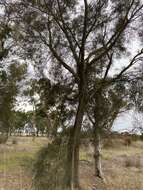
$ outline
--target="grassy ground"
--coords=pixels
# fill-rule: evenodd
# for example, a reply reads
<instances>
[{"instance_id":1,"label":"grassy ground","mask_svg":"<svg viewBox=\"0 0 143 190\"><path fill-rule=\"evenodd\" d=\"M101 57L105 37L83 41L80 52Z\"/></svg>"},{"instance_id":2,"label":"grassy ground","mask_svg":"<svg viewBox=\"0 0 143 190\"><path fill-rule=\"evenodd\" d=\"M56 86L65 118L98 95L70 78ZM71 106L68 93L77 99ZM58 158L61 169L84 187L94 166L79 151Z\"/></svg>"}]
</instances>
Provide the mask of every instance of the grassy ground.
<instances>
[{"instance_id":1,"label":"grassy ground","mask_svg":"<svg viewBox=\"0 0 143 190\"><path fill-rule=\"evenodd\" d=\"M93 170L94 166L92 163L91 159L90 152L92 152L89 147L86 151L81 152L81 155L82 159L88 160L91 162L82 164L81 169L81 179L82 187L84 187L83 190L117 190L115 189L122 190L143 190L143 142L139 141L133 142L131 146L128 147L121 144L116 141L115 141L113 146L107 148L102 150L102 160L103 170L105 178L105 183L103 183L98 179L94 177L94 173Z\"/></svg>"},{"instance_id":2,"label":"grassy ground","mask_svg":"<svg viewBox=\"0 0 143 190\"><path fill-rule=\"evenodd\" d=\"M29 137L18 137L13 139L16 140L17 144L12 144L13 138L9 140L7 144L5 145L0 145L0 190L30 190L31 188L32 177L31 173L32 165L35 159L37 151L43 146L43 145L48 143L48 140L45 138L38 138L33 141L33 138Z\"/></svg>"},{"instance_id":3,"label":"grassy ground","mask_svg":"<svg viewBox=\"0 0 143 190\"><path fill-rule=\"evenodd\" d=\"M132 145L128 147L121 144L117 142L114 142L114 146L110 146L102 151L103 169L105 177L106 182L104 184L98 179L94 177L94 168L92 156L93 151L91 146L87 147L83 147L80 153L80 174L82 190L117 190L143 190L143 142L137 141L132 143ZM33 139L29 137L20 137L16 139L17 144L12 144L13 140L12 138L6 145L0 145L0 190L31 190L32 177L31 173L32 165L36 157L37 151L44 145L48 143L48 140L45 138L36 138L34 142Z\"/></svg>"}]
</instances>

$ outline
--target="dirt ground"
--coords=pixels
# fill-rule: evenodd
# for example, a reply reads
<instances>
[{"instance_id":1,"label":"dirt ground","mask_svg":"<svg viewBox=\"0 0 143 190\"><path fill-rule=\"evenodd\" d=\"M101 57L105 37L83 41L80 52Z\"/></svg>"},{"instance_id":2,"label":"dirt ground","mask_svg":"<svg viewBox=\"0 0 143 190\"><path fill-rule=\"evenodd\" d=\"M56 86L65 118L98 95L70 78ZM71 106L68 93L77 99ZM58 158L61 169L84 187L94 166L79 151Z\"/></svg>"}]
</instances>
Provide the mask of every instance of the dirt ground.
<instances>
[{"instance_id":1,"label":"dirt ground","mask_svg":"<svg viewBox=\"0 0 143 190\"><path fill-rule=\"evenodd\" d=\"M104 184L100 179L95 178L93 169L94 167L93 162L83 162L80 168L81 179L82 189L85 190L138 190L143 190L143 142L139 141L133 142L131 146L125 146L121 144L117 141L115 145L115 146L104 149L103 148L102 155L102 161L103 171L105 179L105 180ZM90 153L89 153L85 155L87 155L84 160L90 160ZM88 148L87 152L91 150L89 149Z\"/></svg>"},{"instance_id":2,"label":"dirt ground","mask_svg":"<svg viewBox=\"0 0 143 190\"><path fill-rule=\"evenodd\" d=\"M94 177L94 167L92 157L92 147L88 147L82 148L80 155L80 174L81 184L82 190L139 190L143 190L143 142L137 141L132 143L132 145L128 147L123 145L116 144L116 146L112 146L102 150L102 156L103 170L105 178L105 182L104 183L100 180ZM37 152L43 145L48 143L48 140L45 138L38 138L34 141L29 137L20 137L16 139L17 143L12 145L13 138L5 145L0 145L0 190L31 190L32 182L31 167Z\"/></svg>"}]
</instances>

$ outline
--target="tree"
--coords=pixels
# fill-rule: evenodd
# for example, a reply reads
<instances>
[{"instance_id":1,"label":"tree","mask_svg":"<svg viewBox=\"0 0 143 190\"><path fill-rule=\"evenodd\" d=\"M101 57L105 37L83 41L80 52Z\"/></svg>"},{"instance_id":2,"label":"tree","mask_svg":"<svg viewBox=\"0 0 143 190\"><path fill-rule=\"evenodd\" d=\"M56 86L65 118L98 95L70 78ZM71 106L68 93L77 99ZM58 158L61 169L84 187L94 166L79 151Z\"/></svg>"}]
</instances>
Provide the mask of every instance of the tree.
<instances>
[{"instance_id":1,"label":"tree","mask_svg":"<svg viewBox=\"0 0 143 190\"><path fill-rule=\"evenodd\" d=\"M43 115L43 116L47 118L48 124L48 125L49 136L53 136L51 137L56 138L58 131L59 130L60 130L64 133L67 129L69 127L69 123L68 121L70 121L74 114L73 113L74 111L73 106L71 109L70 106L69 101L71 100L69 97L70 94L71 96L72 89L71 85L67 86L64 83L62 84L58 82L53 84L51 83L53 82L46 78L41 78L38 83L39 84L39 88L38 92L40 97L39 112L40 110ZM67 123L67 121L68 122L68 126Z\"/></svg>"},{"instance_id":2,"label":"tree","mask_svg":"<svg viewBox=\"0 0 143 190\"><path fill-rule=\"evenodd\" d=\"M104 78L107 76L113 62L114 61L110 61L114 51L114 58L127 52L125 45L126 40L129 39L129 33L136 22L140 19L143 6L139 0L117 1L100 0L96 1L75 1L71 0L65 1L58 0L48 1L28 1L26 0L10 5L11 16L21 33L20 33L23 37L21 41L27 49L30 55L34 53L36 56L36 51L38 51L39 47L45 49L50 56L50 64L56 63L56 64L61 66L63 71L63 76L67 75L70 81L74 81L74 86L77 86L78 96L77 107L75 117L75 122L71 130L68 144L67 167L67 183L71 188L72 190L79 186L78 163L79 165L79 148L80 134L87 101L88 101L88 92L87 94L89 76L92 74L98 74L98 70L101 69L105 71ZM127 66L120 71L117 75L113 77L112 81L116 81L118 79L138 61L140 61L141 51L135 55Z\"/></svg>"},{"instance_id":3,"label":"tree","mask_svg":"<svg viewBox=\"0 0 143 190\"><path fill-rule=\"evenodd\" d=\"M111 129L113 125L113 123L119 114L123 112L129 108L128 105L127 94L128 96L128 90L125 86L125 82L118 81L118 83L113 84L110 86L106 85L100 89L98 88L99 86L96 81L96 86L93 87L93 89L90 89L90 94L91 94L86 113L87 113L87 118L89 119L91 126L92 139L93 139L95 167L95 176L100 178L104 180L103 171L102 173L101 156L101 140L105 134L107 135ZM101 82L97 79L99 84Z\"/></svg>"},{"instance_id":4,"label":"tree","mask_svg":"<svg viewBox=\"0 0 143 190\"><path fill-rule=\"evenodd\" d=\"M143 70L143 65L139 65L141 66L137 69L136 74L137 74L137 78L134 78L130 84L130 100L134 108L134 112L133 127L133 132L135 132L143 134L143 128L142 124L143 116L142 117L143 109L143 97L142 99L143 95L143 73L142 68Z\"/></svg>"},{"instance_id":5,"label":"tree","mask_svg":"<svg viewBox=\"0 0 143 190\"><path fill-rule=\"evenodd\" d=\"M8 136L8 132L10 132L13 126L12 126L14 114L14 109L16 101L16 97L18 93L19 89L19 84L22 79L23 79L24 75L26 72L26 65L24 64L20 64L20 60L19 62L14 59L9 59L9 55L11 52L11 47L13 46L12 39L12 26L10 23L9 16L10 15L6 13L6 10L5 1L1 1L3 2L0 2L1 11L0 16L0 100L1 98L0 105L0 112L1 120L0 131L6 133Z\"/></svg>"},{"instance_id":6,"label":"tree","mask_svg":"<svg viewBox=\"0 0 143 190\"><path fill-rule=\"evenodd\" d=\"M11 46L7 46L6 44L8 39L9 38L11 33L11 29L7 22L8 21L4 18L6 17L1 17L0 20L0 61L5 58L8 54L9 50L10 50Z\"/></svg>"},{"instance_id":7,"label":"tree","mask_svg":"<svg viewBox=\"0 0 143 190\"><path fill-rule=\"evenodd\" d=\"M143 97L142 99L143 91L143 73L142 68L143 70L143 66L142 63L138 69L137 69L133 76L133 78L131 82L130 83L129 89L130 91L130 100L134 107L137 112L143 112ZM134 75L137 75L135 76Z\"/></svg>"},{"instance_id":8,"label":"tree","mask_svg":"<svg viewBox=\"0 0 143 190\"><path fill-rule=\"evenodd\" d=\"M142 112L138 112L136 111L134 116L133 125L133 132L140 133L143 137L143 117Z\"/></svg>"},{"instance_id":9,"label":"tree","mask_svg":"<svg viewBox=\"0 0 143 190\"><path fill-rule=\"evenodd\" d=\"M4 123L8 121L6 120L5 119L5 114L8 115L6 114L8 110L7 109L9 106L9 104L7 100L9 100L9 98L6 93L8 92L6 92L7 86L7 74L5 70L4 69L4 64L3 66L1 62L8 54L8 50L5 46L5 44L7 41L8 36L10 32L10 29L8 25L4 21L4 16L2 16L0 20L0 96L1 100L0 105L1 109L2 109L5 108L4 103L6 104L6 109L4 109L5 111L6 112L1 111L1 117L0 126L0 130L1 132L5 132L5 130L8 134L8 132L7 128L4 127ZM5 93L3 95L3 93L5 89Z\"/></svg>"},{"instance_id":10,"label":"tree","mask_svg":"<svg viewBox=\"0 0 143 190\"><path fill-rule=\"evenodd\" d=\"M1 122L1 130L7 134L7 136L13 127L14 113L14 109L16 102L16 96L18 95L20 82L23 78L26 71L26 65L19 65L19 63L14 63L16 62L12 63L8 66L7 70L3 70L2 72L1 79L1 88L2 88L0 93L1 99L0 105L1 111L0 110Z\"/></svg>"},{"instance_id":11,"label":"tree","mask_svg":"<svg viewBox=\"0 0 143 190\"><path fill-rule=\"evenodd\" d=\"M11 131L9 132L14 133L17 131L20 131L24 129L24 127L27 122L28 118L27 117L27 113L18 111L14 111L13 114L13 118Z\"/></svg>"}]
</instances>

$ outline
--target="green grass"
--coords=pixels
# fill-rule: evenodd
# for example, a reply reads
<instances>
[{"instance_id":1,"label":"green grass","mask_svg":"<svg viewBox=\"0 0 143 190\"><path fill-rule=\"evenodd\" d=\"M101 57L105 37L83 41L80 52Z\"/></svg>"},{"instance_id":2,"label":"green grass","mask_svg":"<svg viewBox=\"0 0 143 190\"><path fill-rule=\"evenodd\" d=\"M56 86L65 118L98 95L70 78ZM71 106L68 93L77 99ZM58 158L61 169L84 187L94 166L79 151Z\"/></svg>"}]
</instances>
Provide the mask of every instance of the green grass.
<instances>
[{"instance_id":1,"label":"green grass","mask_svg":"<svg viewBox=\"0 0 143 190\"><path fill-rule=\"evenodd\" d=\"M79 160L80 159L81 160L85 160L91 162L93 158L93 156L85 151L84 150L80 150Z\"/></svg>"},{"instance_id":2,"label":"green grass","mask_svg":"<svg viewBox=\"0 0 143 190\"><path fill-rule=\"evenodd\" d=\"M37 152L38 152L38 150L48 142L47 138L36 138L35 141L32 141L32 138L24 137L15 137L15 140L16 138L18 144L14 145L11 144L12 139L10 139L8 145L3 145L3 147L0 147L0 172L3 171L8 171L15 170L19 167L30 168L32 168L32 165Z\"/></svg>"},{"instance_id":3,"label":"green grass","mask_svg":"<svg viewBox=\"0 0 143 190\"><path fill-rule=\"evenodd\" d=\"M0 157L0 171L5 171L3 170L7 171L15 169L20 166L26 167L31 166L32 162L34 158L34 153L30 152L32 153L28 152L6 152L2 154L1 152Z\"/></svg>"}]
</instances>

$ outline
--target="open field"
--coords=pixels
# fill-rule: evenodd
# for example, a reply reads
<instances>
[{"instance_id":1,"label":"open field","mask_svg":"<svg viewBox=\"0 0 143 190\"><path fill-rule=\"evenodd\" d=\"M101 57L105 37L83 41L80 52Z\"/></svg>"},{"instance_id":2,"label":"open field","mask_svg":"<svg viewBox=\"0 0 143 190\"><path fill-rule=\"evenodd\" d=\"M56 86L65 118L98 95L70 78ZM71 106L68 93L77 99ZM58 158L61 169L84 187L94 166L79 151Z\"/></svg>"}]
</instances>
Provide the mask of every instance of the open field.
<instances>
[{"instance_id":1,"label":"open field","mask_svg":"<svg viewBox=\"0 0 143 190\"><path fill-rule=\"evenodd\" d=\"M111 147L104 149L103 148L102 155L103 171L105 176L105 184L102 184L100 180L94 178L93 167L94 167L92 163L84 164L84 167L81 166L81 172L82 178L81 183L82 181L83 190L89 190L93 189L102 190L117 190L115 189L122 190L142 190L143 188L143 142L133 142L133 144L129 147L117 144L115 147ZM88 154L89 156L84 158L86 158L90 160L90 154Z\"/></svg>"},{"instance_id":2,"label":"open field","mask_svg":"<svg viewBox=\"0 0 143 190\"><path fill-rule=\"evenodd\" d=\"M105 185L99 179L95 179L93 169L94 169L92 157L92 146L82 148L80 154L80 168L81 184L82 190L117 190L143 190L143 142L139 141L133 142L131 146L128 147L124 145L118 144L118 140L113 147L104 148L102 152L103 165L103 169L105 177ZM32 166L36 157L36 153L40 148L48 143L48 140L45 138L38 137L33 142L31 137L16 137L17 144L12 144L12 139L5 145L0 145L0 190L30 190L32 186Z\"/></svg>"},{"instance_id":3,"label":"open field","mask_svg":"<svg viewBox=\"0 0 143 190\"><path fill-rule=\"evenodd\" d=\"M32 165L33 164L36 152L45 144L47 143L47 139L46 139L37 138L34 143L33 140L31 137L18 137L20 138L16 138L17 144L12 144L12 139L6 144L8 145L0 145L0 190L27 190L31 189L31 185L32 177L31 173Z\"/></svg>"}]
</instances>

